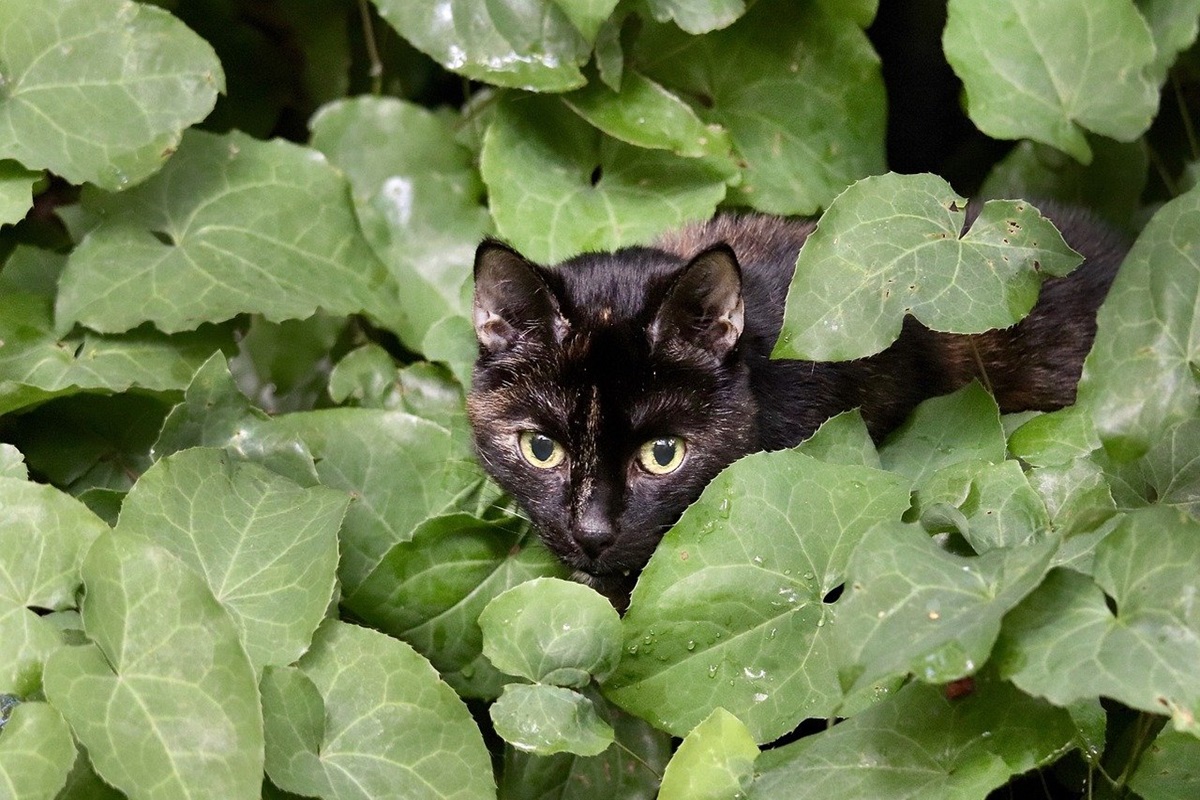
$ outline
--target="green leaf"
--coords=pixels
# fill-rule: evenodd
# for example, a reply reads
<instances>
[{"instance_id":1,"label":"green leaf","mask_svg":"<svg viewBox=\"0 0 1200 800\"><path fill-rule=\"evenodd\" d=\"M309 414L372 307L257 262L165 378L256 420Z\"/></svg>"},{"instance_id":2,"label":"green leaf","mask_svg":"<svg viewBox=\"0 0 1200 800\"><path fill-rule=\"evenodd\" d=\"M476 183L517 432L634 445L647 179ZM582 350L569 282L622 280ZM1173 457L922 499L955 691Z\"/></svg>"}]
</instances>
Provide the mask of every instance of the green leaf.
<instances>
[{"instance_id":1,"label":"green leaf","mask_svg":"<svg viewBox=\"0 0 1200 800\"><path fill-rule=\"evenodd\" d=\"M0 160L0 226L16 223L23 219L33 204L32 188L42 176L41 172L26 169L16 162L7 160Z\"/></svg>"},{"instance_id":2,"label":"green leaf","mask_svg":"<svg viewBox=\"0 0 1200 800\"><path fill-rule=\"evenodd\" d=\"M267 668L262 681L263 709L267 737L266 768L272 782L286 791L327 798L483 798L495 796L489 759L480 733L466 708L426 661L405 644L374 631L331 620L319 627L311 650L293 667Z\"/></svg>"},{"instance_id":3,"label":"green leaf","mask_svg":"<svg viewBox=\"0 0 1200 800\"><path fill-rule=\"evenodd\" d=\"M594 756L603 752L615 740L612 728L598 716L591 700L571 689L540 684L508 684L500 698L490 707L489 712L497 733L517 749L539 755L568 752L584 756Z\"/></svg>"},{"instance_id":4,"label":"green leaf","mask_svg":"<svg viewBox=\"0 0 1200 800\"><path fill-rule=\"evenodd\" d=\"M586 250L611 250L625 245L645 243L664 230L689 221L710 217L726 192L724 173L706 160L683 158L661 151L634 147L610 138L584 122L556 98L510 94L501 99L484 141L481 167L498 233L537 261L557 261Z\"/></svg>"},{"instance_id":5,"label":"green leaf","mask_svg":"<svg viewBox=\"0 0 1200 800\"><path fill-rule=\"evenodd\" d=\"M212 795L227 798L257 798L261 783L263 736L255 674L242 648L236 627L199 577L168 552L139 537L110 533L95 541L81 569L86 590L82 611L85 628L94 644L60 649L50 656L43 679L48 700L63 713L101 777L133 798L189 798L199 785Z\"/></svg>"},{"instance_id":6,"label":"green leaf","mask_svg":"<svg viewBox=\"0 0 1200 800\"><path fill-rule=\"evenodd\" d=\"M483 652L500 671L536 682L571 687L584 687L593 678L602 682L616 667L621 655L621 624L619 616L606 599L591 588L557 578L545 577L531 580L511 588L494 598L478 617L483 634Z\"/></svg>"},{"instance_id":7,"label":"green leaf","mask_svg":"<svg viewBox=\"0 0 1200 800\"><path fill-rule=\"evenodd\" d=\"M628 70L623 76L620 91L616 92L600 82L594 82L583 88L563 96L563 102L585 120L613 138L641 147L667 150L677 155L693 158L709 157L729 162L729 172L731 176L737 171L730 152L731 143L727 132L718 125L705 125L692 109L677 96L638 72Z\"/></svg>"},{"instance_id":8,"label":"green leaf","mask_svg":"<svg viewBox=\"0 0 1200 800\"><path fill-rule=\"evenodd\" d=\"M883 798L944 798L948 800L981 800L1012 776L1050 762L1074 747L1079 734L1068 712L1019 692L1010 685L987 678L977 680L973 692L956 700L948 699L941 688L918 683L908 685L889 698L826 731L762 754L756 765L758 776L747 796L753 800L792 800L799 786L812 797Z\"/></svg>"},{"instance_id":9,"label":"green leaf","mask_svg":"<svg viewBox=\"0 0 1200 800\"><path fill-rule=\"evenodd\" d=\"M996 656L1000 670L1023 690L1061 705L1096 695L1108 696L1134 708L1171 716L1177 730L1200 732L1200 678L1190 666L1200 662L1200 614L1189 599L1196 594L1200 569L1200 522L1169 508L1158 507L1132 512L1097 546L1093 568L1094 581L1073 571L1057 570L1007 618ZM1115 603L1115 612L1107 606L1105 594Z\"/></svg>"},{"instance_id":10,"label":"green leaf","mask_svg":"<svg viewBox=\"0 0 1200 800\"><path fill-rule=\"evenodd\" d=\"M1200 795L1200 739L1170 729L1160 734L1142 757L1135 772L1129 782L1130 788L1145 800L1188 800Z\"/></svg>"},{"instance_id":11,"label":"green leaf","mask_svg":"<svg viewBox=\"0 0 1200 800\"><path fill-rule=\"evenodd\" d=\"M1145 227L1120 269L1107 300L1098 313L1096 341L1084 365L1076 402L1090 414L1107 451L1120 460L1130 460L1146 452L1173 423L1195 417L1200 409L1200 380L1195 365L1200 362L1200 216L1200 187L1164 205Z\"/></svg>"},{"instance_id":12,"label":"green leaf","mask_svg":"<svg viewBox=\"0 0 1200 800\"><path fill-rule=\"evenodd\" d=\"M904 318L910 314L935 331L974 333L1012 325L1024 317L1036 302L1043 275L1064 275L1082 261L1045 217L1024 201L988 201L965 234L966 204L942 179L930 174L902 175L891 173L861 180L839 195L802 248L788 295L783 328L772 356L816 360L848 360L880 352L899 336Z\"/></svg>"},{"instance_id":13,"label":"green leaf","mask_svg":"<svg viewBox=\"0 0 1200 800\"><path fill-rule=\"evenodd\" d=\"M140 535L161 545L203 577L217 599L234 620L254 669L292 663L305 651L332 598L337 561L337 533L350 497L323 487L303 488L257 464L234 460L222 450L195 448L168 456L151 467L130 491L121 511L117 532Z\"/></svg>"},{"instance_id":14,"label":"green leaf","mask_svg":"<svg viewBox=\"0 0 1200 800\"><path fill-rule=\"evenodd\" d=\"M588 42L593 42L596 38L601 27L613 12L619 0L553 0L554 4L564 13L574 26Z\"/></svg>"},{"instance_id":15,"label":"green leaf","mask_svg":"<svg viewBox=\"0 0 1200 800\"><path fill-rule=\"evenodd\" d=\"M0 729L0 795L16 800L53 800L64 786L76 758L76 752L70 729L57 710L43 702L18 703Z\"/></svg>"},{"instance_id":16,"label":"green leaf","mask_svg":"<svg viewBox=\"0 0 1200 800\"><path fill-rule=\"evenodd\" d=\"M1040 414L1021 425L1008 438L1008 449L1012 454L1028 464L1042 467L1063 465L1075 459L1087 457L1101 446L1091 419L1077 406L1071 406L1051 413Z\"/></svg>"},{"instance_id":17,"label":"green leaf","mask_svg":"<svg viewBox=\"0 0 1200 800\"><path fill-rule=\"evenodd\" d=\"M477 620L490 599L517 584L539 576L563 574L563 568L519 520L485 521L467 514L457 513L427 519L414 530L412 541L395 544L361 585L343 599L343 605L369 624L412 645L442 673L466 669L483 653L483 635Z\"/></svg>"},{"instance_id":18,"label":"green leaf","mask_svg":"<svg viewBox=\"0 0 1200 800\"><path fill-rule=\"evenodd\" d=\"M896 676L911 674L928 683L946 683L975 673L989 657L1005 613L1036 588L1047 571L1058 542L1052 536L1027 546L991 550L979 556L965 557L946 552L916 526L881 527L866 535L849 563L847 593L838 605L837 623L833 636L840 655L843 684L849 693Z\"/></svg>"},{"instance_id":19,"label":"green leaf","mask_svg":"<svg viewBox=\"0 0 1200 800\"><path fill-rule=\"evenodd\" d=\"M322 484L351 493L352 501L341 529L341 563L338 571L346 596L354 594L394 545L410 541L419 524L429 517L459 509L460 503L484 490L484 478L465 441L458 441L449 429L403 412L345 408L284 415L271 421L273 435L301 440L312 454Z\"/></svg>"},{"instance_id":20,"label":"green leaf","mask_svg":"<svg viewBox=\"0 0 1200 800\"><path fill-rule=\"evenodd\" d=\"M28 471L21 453L17 448L10 444L0 442L0 477L24 480L28 478Z\"/></svg>"},{"instance_id":21,"label":"green leaf","mask_svg":"<svg viewBox=\"0 0 1200 800\"><path fill-rule=\"evenodd\" d=\"M1148 128L1158 107L1157 87L1146 74L1155 57L1155 47L1145 22L1129 0L1073 0L1049 4L1031 0L1017 0L999 7L986 0L951 0L942 41L947 59L965 85L969 116L982 131L998 139L1029 138L1054 146L1086 164L1093 158L1084 129L1125 142L1134 140Z\"/></svg>"},{"instance_id":22,"label":"green leaf","mask_svg":"<svg viewBox=\"0 0 1200 800\"><path fill-rule=\"evenodd\" d=\"M834 4L785 0L763 0L727 29L698 37L685 35L671 26L649 27L635 46L639 71L696 105L700 118L728 130L736 152L745 164L741 183L730 191L730 202L777 214L815 214L854 180L886 170L884 156L885 100L879 60L858 23Z\"/></svg>"},{"instance_id":23,"label":"green leaf","mask_svg":"<svg viewBox=\"0 0 1200 800\"><path fill-rule=\"evenodd\" d=\"M745 0L648 0L648 6L654 18L660 22L674 21L682 30L690 34L702 34L728 26L745 12Z\"/></svg>"},{"instance_id":24,"label":"green leaf","mask_svg":"<svg viewBox=\"0 0 1200 800\"><path fill-rule=\"evenodd\" d=\"M975 381L951 394L927 400L920 404L905 423L892 434L880 449L880 459L884 468L909 478L913 486L919 487L940 470L955 464L973 460L994 463L1000 463L1005 457L1005 441L997 405L993 397Z\"/></svg>"},{"instance_id":25,"label":"green leaf","mask_svg":"<svg viewBox=\"0 0 1200 800\"><path fill-rule=\"evenodd\" d=\"M318 308L336 314L367 311L389 320L395 292L382 265L364 241L355 218L346 181L319 153L281 140L262 142L236 132L220 136L189 130L175 156L156 177L122 195L85 192L84 205L105 217L71 254L61 280L55 315L60 330L77 321L101 332L121 332L149 320L166 332L189 330L206 321L221 321L246 312L260 313L272 321L309 318Z\"/></svg>"},{"instance_id":26,"label":"green leaf","mask_svg":"<svg viewBox=\"0 0 1200 800\"><path fill-rule=\"evenodd\" d=\"M869 531L880 526L890 528L909 505L908 491L898 476L859 466L822 463L793 450L747 456L721 473L666 536L640 578L624 621L626 650L616 672L604 684L605 694L615 703L682 737L719 706L741 718L758 742L770 741L792 729L802 718L828 716L842 700L829 639L837 607L822 601L844 581L849 554Z\"/></svg>"},{"instance_id":27,"label":"green leaf","mask_svg":"<svg viewBox=\"0 0 1200 800\"><path fill-rule=\"evenodd\" d=\"M639 718L623 713L600 698L594 698L598 714L614 729L616 746L608 747L598 756L584 757L564 752L551 755L538 755L520 750L510 745L506 749L500 777L499 796L503 800L593 800L600 786L615 800L655 800L664 768L672 752L671 738Z\"/></svg>"},{"instance_id":28,"label":"green leaf","mask_svg":"<svg viewBox=\"0 0 1200 800\"><path fill-rule=\"evenodd\" d=\"M251 319L248 329L239 332L238 354L230 359L229 366L243 392L254 398L257 405L272 414L312 409L316 405L324 401L331 354L351 325L345 317L328 315L319 312L306 320L290 320L274 323L257 316Z\"/></svg>"},{"instance_id":29,"label":"green leaf","mask_svg":"<svg viewBox=\"0 0 1200 800\"><path fill-rule=\"evenodd\" d=\"M1145 18L1156 46L1156 56L1149 73L1155 85L1162 85L1166 79L1168 71L1180 53L1188 49L1196 40L1200 25L1200 3L1195 0L1135 0L1135 5Z\"/></svg>"},{"instance_id":30,"label":"green leaf","mask_svg":"<svg viewBox=\"0 0 1200 800\"><path fill-rule=\"evenodd\" d=\"M975 552L981 554L996 548L1017 547L1041 538L1050 526L1049 513L1017 461L1009 460L996 464L971 461L954 464L937 472L915 492L914 509L926 531L933 534L953 532L960 534Z\"/></svg>"},{"instance_id":31,"label":"green leaf","mask_svg":"<svg viewBox=\"0 0 1200 800\"><path fill-rule=\"evenodd\" d=\"M78 329L62 337L55 332L52 320L52 299L43 295L5 293L0 318L0 414L32 406L52 398L88 390L122 392L134 387L156 391L184 389L197 368L215 351L231 345L229 331L206 325L202 330L168 336L146 326L121 335L102 335Z\"/></svg>"},{"instance_id":32,"label":"green leaf","mask_svg":"<svg viewBox=\"0 0 1200 800\"><path fill-rule=\"evenodd\" d=\"M31 168L46 168L74 183L89 182L110 190L121 190L155 173L177 148L183 129L207 116L224 84L221 66L209 44L164 10L126 0L5 0L5 12L0 17L0 158L13 158Z\"/></svg>"},{"instance_id":33,"label":"green leaf","mask_svg":"<svg viewBox=\"0 0 1200 800\"><path fill-rule=\"evenodd\" d=\"M470 78L496 85L547 92L560 92L582 86L586 81L579 69L591 53L589 42L571 22L581 15L564 13L560 6L565 0L532 0L495 7L473 0L449 0L438 4L416 3L405 0L373 0L381 16L403 37L446 68ZM582 8L582 0L569 0L574 7Z\"/></svg>"},{"instance_id":34,"label":"green leaf","mask_svg":"<svg viewBox=\"0 0 1200 800\"><path fill-rule=\"evenodd\" d=\"M312 144L346 174L352 186L355 206L365 237L402 289L396 302L396 332L410 349L426 353L425 337L436 323L448 316L469 316L471 274L475 247L490 230L490 218L482 203L483 187L469 151L454 141L453 119L393 98L364 97L339 101L323 107L311 118Z\"/></svg>"},{"instance_id":35,"label":"green leaf","mask_svg":"<svg viewBox=\"0 0 1200 800\"><path fill-rule=\"evenodd\" d=\"M737 718L722 708L717 708L685 737L665 771L659 796L663 800L731 800L742 797L751 780L759 750L749 732Z\"/></svg>"},{"instance_id":36,"label":"green leaf","mask_svg":"<svg viewBox=\"0 0 1200 800\"><path fill-rule=\"evenodd\" d=\"M824 422L809 439L799 444L795 449L821 461L881 468L879 454L870 436L860 412L855 409L839 414Z\"/></svg>"}]
</instances>

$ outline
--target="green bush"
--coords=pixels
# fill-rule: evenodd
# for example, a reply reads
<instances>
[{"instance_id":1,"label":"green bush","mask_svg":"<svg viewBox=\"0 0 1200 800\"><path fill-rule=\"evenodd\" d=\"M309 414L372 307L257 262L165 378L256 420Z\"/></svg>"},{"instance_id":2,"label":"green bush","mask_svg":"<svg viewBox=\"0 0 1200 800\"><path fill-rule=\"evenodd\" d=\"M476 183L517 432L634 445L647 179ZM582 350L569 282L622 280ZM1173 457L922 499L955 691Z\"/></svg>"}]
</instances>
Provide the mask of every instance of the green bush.
<instances>
[{"instance_id":1,"label":"green bush","mask_svg":"<svg viewBox=\"0 0 1200 800\"><path fill-rule=\"evenodd\" d=\"M869 0L161 0L0 0L0 734L0 798L417 798L769 798L1198 797L1200 790L1200 209L1192 110L1200 89L1196 0L959 0L878 4ZM471 253L483 235L499 235L541 261L637 242L726 206L797 216L831 210L801 257L809 282L795 281L780 353L807 358L854 358L887 346L907 309L950 331L1008 326L1029 307L1040 278L1077 263L1028 202L993 202L961 238L964 194L1088 205L1137 240L1105 305L1076 406L1057 413L1004 415L977 384L925 404L878 449L855 412L834 418L797 450L748 456L717 478L661 544L622 619L593 591L572 582L473 460L462 400L476 346L469 318ZM864 262L921 288L892 309L860 302L871 286L847 266ZM1038 233L1034 243L992 235L1009 218Z\"/></svg>"}]
</instances>

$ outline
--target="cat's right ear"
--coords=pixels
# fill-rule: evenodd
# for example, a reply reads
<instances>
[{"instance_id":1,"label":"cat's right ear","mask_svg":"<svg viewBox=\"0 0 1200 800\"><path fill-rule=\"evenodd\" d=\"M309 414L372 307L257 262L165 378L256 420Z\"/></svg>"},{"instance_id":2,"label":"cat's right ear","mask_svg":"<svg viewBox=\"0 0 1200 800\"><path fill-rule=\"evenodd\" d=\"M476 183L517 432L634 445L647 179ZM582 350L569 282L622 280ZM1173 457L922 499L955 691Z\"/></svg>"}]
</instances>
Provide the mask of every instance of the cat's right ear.
<instances>
[{"instance_id":1,"label":"cat's right ear","mask_svg":"<svg viewBox=\"0 0 1200 800\"><path fill-rule=\"evenodd\" d=\"M534 266L516 251L497 241L485 240L476 251L474 270L475 286L473 316L477 338L484 348L493 352L507 350L523 338L540 337L561 342L569 327L550 288Z\"/></svg>"}]
</instances>

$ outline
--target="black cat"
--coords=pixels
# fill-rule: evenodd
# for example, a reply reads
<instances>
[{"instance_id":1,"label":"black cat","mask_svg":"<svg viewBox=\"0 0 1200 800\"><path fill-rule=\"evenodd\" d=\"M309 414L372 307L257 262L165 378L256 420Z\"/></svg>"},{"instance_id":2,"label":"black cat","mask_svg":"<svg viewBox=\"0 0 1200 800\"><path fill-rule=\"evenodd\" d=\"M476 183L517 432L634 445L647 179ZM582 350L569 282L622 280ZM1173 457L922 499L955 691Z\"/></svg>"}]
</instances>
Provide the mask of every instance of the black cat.
<instances>
[{"instance_id":1,"label":"black cat","mask_svg":"<svg viewBox=\"0 0 1200 800\"><path fill-rule=\"evenodd\" d=\"M474 321L480 347L468 403L477 452L488 473L525 508L547 546L583 579L621 606L661 537L720 470L748 452L789 447L808 437L831 415L858 406L876 441L900 423L920 400L953 390L978 377L992 390L1003 411L1058 408L1072 403L1083 360L1095 334L1095 314L1128 247L1120 238L1082 212L1050 208L1048 215L1086 262L1066 278L1046 280L1034 311L1015 327L972 336L940 334L908 318L899 339L883 353L853 362L821 363L768 359L782 324L784 302L799 250L815 223L762 216L721 216L665 236L655 246L581 255L550 268L536 265L502 243L486 240L476 252Z\"/></svg>"}]
</instances>

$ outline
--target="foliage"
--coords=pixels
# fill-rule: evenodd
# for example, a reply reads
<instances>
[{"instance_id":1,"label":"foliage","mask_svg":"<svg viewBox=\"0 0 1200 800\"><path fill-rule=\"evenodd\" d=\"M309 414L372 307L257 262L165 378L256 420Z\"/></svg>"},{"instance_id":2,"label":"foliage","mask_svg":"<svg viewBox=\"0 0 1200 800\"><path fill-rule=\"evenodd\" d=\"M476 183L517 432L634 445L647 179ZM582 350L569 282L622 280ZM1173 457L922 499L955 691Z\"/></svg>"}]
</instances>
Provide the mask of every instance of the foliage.
<instances>
[{"instance_id":1,"label":"foliage","mask_svg":"<svg viewBox=\"0 0 1200 800\"><path fill-rule=\"evenodd\" d=\"M945 5L864 0L556 0L492 1L0 0L0 728L0 798L326 797L792 797L798 784L820 797L1195 796L1200 706L1200 200L1193 110L1200 85L1197 0L948 1ZM907 314L958 333L1010 325L1028 311L1043 276L1063 274L1078 260L1036 208L1047 197L1089 206L1136 240L1105 305L1074 408L1004 417L979 385L928 402L877 449L856 412L836 417L794 451L750 455L718 476L666 537L639 581L625 618L565 573L473 459L463 397L476 347L469 315L473 246L497 234L538 260L636 243L725 207L824 217L799 259L778 352L792 358L856 358L887 347ZM995 197L965 231L964 196ZM903 136L915 112L927 150ZM931 86L948 100L916 100Z\"/></svg>"}]
</instances>

